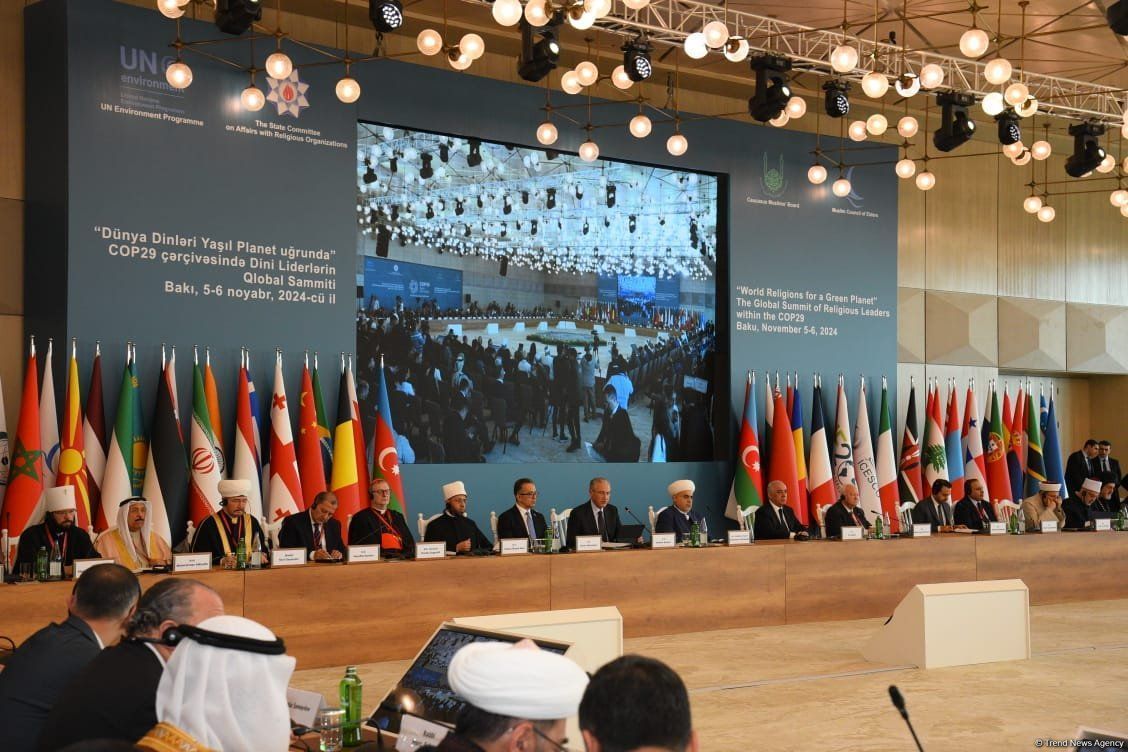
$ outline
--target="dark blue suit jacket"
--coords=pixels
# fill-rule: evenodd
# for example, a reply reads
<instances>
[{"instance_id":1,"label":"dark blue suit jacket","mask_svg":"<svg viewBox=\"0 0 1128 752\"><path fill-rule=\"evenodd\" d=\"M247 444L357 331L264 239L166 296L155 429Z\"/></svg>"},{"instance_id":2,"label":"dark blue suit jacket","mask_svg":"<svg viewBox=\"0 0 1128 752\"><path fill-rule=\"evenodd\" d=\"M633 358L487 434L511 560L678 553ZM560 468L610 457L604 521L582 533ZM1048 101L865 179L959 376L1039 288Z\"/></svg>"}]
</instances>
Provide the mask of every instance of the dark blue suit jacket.
<instances>
[{"instance_id":1,"label":"dark blue suit jacket","mask_svg":"<svg viewBox=\"0 0 1128 752\"><path fill-rule=\"evenodd\" d=\"M654 532L661 533L667 533L672 532L676 534L676 541L681 542L691 531L692 522L700 522L703 516L698 512L691 509L689 521L675 506L671 505L664 509L657 515Z\"/></svg>"}]
</instances>

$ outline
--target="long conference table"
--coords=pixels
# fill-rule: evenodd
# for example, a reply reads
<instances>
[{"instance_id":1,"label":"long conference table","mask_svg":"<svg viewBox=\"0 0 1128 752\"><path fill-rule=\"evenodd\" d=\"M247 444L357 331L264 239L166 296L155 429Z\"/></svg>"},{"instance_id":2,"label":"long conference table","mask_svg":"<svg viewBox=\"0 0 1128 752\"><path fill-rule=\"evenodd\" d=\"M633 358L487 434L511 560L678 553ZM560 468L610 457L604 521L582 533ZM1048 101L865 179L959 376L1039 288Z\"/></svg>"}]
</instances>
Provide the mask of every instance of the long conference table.
<instances>
[{"instance_id":1,"label":"long conference table","mask_svg":"<svg viewBox=\"0 0 1128 752\"><path fill-rule=\"evenodd\" d=\"M258 620L283 638L302 669L412 658L439 623L453 617L615 605L623 615L625 637L677 634L722 629L887 616L915 584L1019 578L1027 584L1032 605L1128 597L1128 533L1093 532L1007 536L949 535L881 541L765 541L746 546L483 557L449 557L445 560L399 561L346 565L317 565L246 571L215 570L187 575L141 575L143 588L165 576L192 576L217 589L229 612ZM63 619L71 582L21 584L0 587L0 636L11 637L18 644L50 621Z\"/></svg>"}]
</instances>

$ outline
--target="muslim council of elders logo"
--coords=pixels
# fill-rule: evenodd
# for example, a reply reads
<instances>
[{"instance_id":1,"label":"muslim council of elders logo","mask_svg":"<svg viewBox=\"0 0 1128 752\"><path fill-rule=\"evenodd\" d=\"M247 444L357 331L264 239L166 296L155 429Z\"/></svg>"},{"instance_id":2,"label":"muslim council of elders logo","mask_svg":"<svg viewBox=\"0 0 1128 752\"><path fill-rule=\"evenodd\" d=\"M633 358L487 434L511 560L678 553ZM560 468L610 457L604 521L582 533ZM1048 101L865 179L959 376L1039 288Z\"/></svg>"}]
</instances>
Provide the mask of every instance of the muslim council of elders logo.
<instances>
[{"instance_id":1,"label":"muslim council of elders logo","mask_svg":"<svg viewBox=\"0 0 1128 752\"><path fill-rule=\"evenodd\" d=\"M310 85L300 80L298 69L294 68L289 76L281 79L276 79L268 76L267 79L270 89L266 99L275 105L279 116L290 115L296 118L300 116L301 110L310 107L306 94Z\"/></svg>"},{"instance_id":2,"label":"muslim council of elders logo","mask_svg":"<svg viewBox=\"0 0 1128 752\"><path fill-rule=\"evenodd\" d=\"M763 153L763 172L761 176L761 187L764 193L773 198L777 198L783 195L786 191L788 183L784 175L784 159L782 154L779 154L778 167L770 167L767 151Z\"/></svg>"}]
</instances>

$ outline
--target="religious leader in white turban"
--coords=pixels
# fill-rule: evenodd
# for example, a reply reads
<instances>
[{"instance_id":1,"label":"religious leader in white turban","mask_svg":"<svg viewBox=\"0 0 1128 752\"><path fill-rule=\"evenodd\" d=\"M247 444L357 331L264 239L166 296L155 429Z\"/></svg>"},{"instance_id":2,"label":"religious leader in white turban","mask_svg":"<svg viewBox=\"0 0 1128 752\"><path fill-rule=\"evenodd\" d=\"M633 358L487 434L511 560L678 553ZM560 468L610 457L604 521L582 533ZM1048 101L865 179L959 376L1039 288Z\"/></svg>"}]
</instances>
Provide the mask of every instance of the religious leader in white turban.
<instances>
[{"instance_id":1,"label":"religious leader in white turban","mask_svg":"<svg viewBox=\"0 0 1128 752\"><path fill-rule=\"evenodd\" d=\"M171 553L168 543L152 530L151 502L142 497L129 497L119 504L116 526L101 533L94 545L102 557L111 559L134 572L150 569L153 565L163 565L171 562Z\"/></svg>"},{"instance_id":2,"label":"religious leader in white turban","mask_svg":"<svg viewBox=\"0 0 1128 752\"><path fill-rule=\"evenodd\" d=\"M249 481L232 479L219 481L218 488L221 498L221 509L201 522L194 537L192 548L194 552L211 552L213 564L222 564L227 568L235 567L237 551L241 543L249 558L256 537L264 551L267 546L259 521L247 512L248 496L251 486Z\"/></svg>"},{"instance_id":3,"label":"religious leader in white turban","mask_svg":"<svg viewBox=\"0 0 1128 752\"><path fill-rule=\"evenodd\" d=\"M1040 531L1043 522L1057 522L1059 528L1066 522L1060 494L1061 484L1044 482L1039 484L1039 492L1023 500L1021 508L1025 518L1025 525L1028 532Z\"/></svg>"},{"instance_id":4,"label":"religious leader in white turban","mask_svg":"<svg viewBox=\"0 0 1128 752\"><path fill-rule=\"evenodd\" d=\"M158 686L156 701L157 724L136 745L151 752L284 752L289 749L290 735L289 709L286 692L296 661L285 653L285 645L268 629L253 620L225 614L204 620L194 629L204 631L201 637L188 626L168 662ZM225 643L225 636L242 639Z\"/></svg>"},{"instance_id":5,"label":"religious leader in white turban","mask_svg":"<svg viewBox=\"0 0 1128 752\"><path fill-rule=\"evenodd\" d=\"M661 533L675 533L677 542L681 542L688 537L694 524L702 526L702 515L693 509L693 504L695 489L695 483L687 478L671 482L666 489L672 503L657 514L654 524L654 532Z\"/></svg>"},{"instance_id":6,"label":"religious leader in white turban","mask_svg":"<svg viewBox=\"0 0 1128 752\"><path fill-rule=\"evenodd\" d=\"M506 642L476 642L462 647L451 660L447 674L450 687L465 704L459 713L454 731L446 736L437 747L420 747L418 752L554 752L568 748L569 741L566 735L566 719L576 714L588 681L586 673L570 658L543 650L530 640L523 640L515 644Z\"/></svg>"}]
</instances>

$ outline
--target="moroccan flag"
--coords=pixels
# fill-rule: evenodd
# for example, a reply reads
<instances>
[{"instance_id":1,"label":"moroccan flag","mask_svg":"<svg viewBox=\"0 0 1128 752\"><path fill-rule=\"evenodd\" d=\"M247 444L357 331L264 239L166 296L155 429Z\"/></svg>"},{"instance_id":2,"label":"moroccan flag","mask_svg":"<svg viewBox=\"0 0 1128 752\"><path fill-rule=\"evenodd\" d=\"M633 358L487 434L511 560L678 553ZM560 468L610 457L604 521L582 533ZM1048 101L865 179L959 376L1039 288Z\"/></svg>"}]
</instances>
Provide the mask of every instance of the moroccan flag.
<instances>
[{"instance_id":1,"label":"moroccan flag","mask_svg":"<svg viewBox=\"0 0 1128 752\"><path fill-rule=\"evenodd\" d=\"M389 484L391 492L390 506L406 516L406 500L404 495L398 455L395 443L394 424L390 409L382 357L378 377L376 415L373 440L375 460L372 470L372 478L382 478Z\"/></svg>"},{"instance_id":2,"label":"moroccan flag","mask_svg":"<svg viewBox=\"0 0 1128 752\"><path fill-rule=\"evenodd\" d=\"M209 421L212 428L215 440L215 445L221 454L226 455L224 444L224 433L217 385L210 361L210 348L205 348L204 391Z\"/></svg>"},{"instance_id":3,"label":"moroccan flag","mask_svg":"<svg viewBox=\"0 0 1128 752\"><path fill-rule=\"evenodd\" d=\"M317 494L326 490L326 478L313 385L307 357L307 362L303 368L299 402L299 425L297 459L301 486L303 494L302 509L308 508Z\"/></svg>"},{"instance_id":4,"label":"moroccan flag","mask_svg":"<svg viewBox=\"0 0 1128 752\"><path fill-rule=\"evenodd\" d=\"M127 352L127 361L123 370L116 415L109 445L101 501L103 513L107 521L115 520L120 502L129 497L141 494L148 448L144 433L144 424L141 412L140 390L136 370L134 352L131 345Z\"/></svg>"},{"instance_id":5,"label":"moroccan flag","mask_svg":"<svg viewBox=\"0 0 1128 752\"><path fill-rule=\"evenodd\" d=\"M772 438L773 448L769 473L769 483L773 481L782 481L788 488L788 504L793 510L800 524L805 527L809 524L807 505L799 503L799 485L794 441L783 395L777 389L774 395Z\"/></svg>"},{"instance_id":6,"label":"moroccan flag","mask_svg":"<svg viewBox=\"0 0 1128 752\"><path fill-rule=\"evenodd\" d=\"M162 349L162 375L159 383L155 410L153 417L144 484L144 496L150 501L153 515L153 532L161 536L171 548L183 542L187 532L190 474L186 456L183 432L179 417L175 373L175 347L170 358L166 364Z\"/></svg>"},{"instance_id":7,"label":"moroccan flag","mask_svg":"<svg viewBox=\"0 0 1128 752\"><path fill-rule=\"evenodd\" d=\"M898 486L900 503L916 503L924 497L921 482L920 462L921 457L915 400L915 385L911 384L899 462Z\"/></svg>"},{"instance_id":8,"label":"moroccan flag","mask_svg":"<svg viewBox=\"0 0 1128 752\"><path fill-rule=\"evenodd\" d=\"M944 439L942 411L938 384L934 384L929 401L929 410L925 418L925 429L921 460L923 475L924 492L929 494L933 482L938 479L947 479L948 475L947 470L946 451Z\"/></svg>"},{"instance_id":9,"label":"moroccan flag","mask_svg":"<svg viewBox=\"0 0 1128 752\"><path fill-rule=\"evenodd\" d=\"M41 445L44 452L44 489L54 487L58 468L60 447L59 424L56 405L56 395L53 377L53 342L49 339L48 349L44 359L45 362L39 408Z\"/></svg>"},{"instance_id":10,"label":"moroccan flag","mask_svg":"<svg viewBox=\"0 0 1128 752\"><path fill-rule=\"evenodd\" d=\"M898 479L897 466L892 434L893 425L886 381L883 377L876 462L881 510L887 517L891 532L895 533L900 531L898 495Z\"/></svg>"},{"instance_id":11,"label":"moroccan flag","mask_svg":"<svg viewBox=\"0 0 1128 752\"><path fill-rule=\"evenodd\" d=\"M843 486L849 484L856 484L856 480L853 456L853 444L843 377L839 376L837 389L835 429L834 438L832 442L832 456L836 495L841 495Z\"/></svg>"},{"instance_id":12,"label":"moroccan flag","mask_svg":"<svg viewBox=\"0 0 1128 752\"><path fill-rule=\"evenodd\" d=\"M92 523L96 532L105 531L109 526L101 504L101 487L104 477L106 461L106 425L105 420L100 347L96 342L95 356L92 367L87 397L87 407L83 427L83 438L89 502L94 518Z\"/></svg>"},{"instance_id":13,"label":"moroccan flag","mask_svg":"<svg viewBox=\"0 0 1128 752\"><path fill-rule=\"evenodd\" d=\"M1018 396L1015 402L1012 416L1010 409L1009 391L1005 394L1003 418L1007 432L1006 459L1010 481L1010 489L1016 497L1015 501L1021 500L1023 496L1024 482L1024 475L1021 458L1024 428L1020 426L1023 396L1023 391L1020 387Z\"/></svg>"},{"instance_id":14,"label":"moroccan flag","mask_svg":"<svg viewBox=\"0 0 1128 752\"><path fill-rule=\"evenodd\" d=\"M1052 483L1060 483L1062 487L1061 493L1062 499L1070 495L1065 483L1061 452L1051 384L1051 394L1047 410L1043 396L1041 400L1042 404L1041 418L1044 437L1042 448L1047 480Z\"/></svg>"},{"instance_id":15,"label":"moroccan flag","mask_svg":"<svg viewBox=\"0 0 1128 752\"><path fill-rule=\"evenodd\" d=\"M796 372L794 387L792 391L789 412L795 449L797 475L799 494L798 502L805 509L809 508L806 459L803 430L804 421L801 397L799 390L799 378ZM818 519L812 515L810 519Z\"/></svg>"},{"instance_id":16,"label":"moroccan flag","mask_svg":"<svg viewBox=\"0 0 1128 752\"><path fill-rule=\"evenodd\" d=\"M236 400L236 427L234 437L234 448L230 475L232 479L245 480L250 484L247 508L248 513L256 519L263 520L262 478L261 474L262 470L257 422L252 403L253 385L248 369L245 350L238 374L238 384Z\"/></svg>"},{"instance_id":17,"label":"moroccan flag","mask_svg":"<svg viewBox=\"0 0 1128 752\"><path fill-rule=\"evenodd\" d=\"M961 423L959 415L958 400L954 381L949 384L948 402L944 438L946 454L946 463L949 480L952 484L952 498L956 500L963 498L964 494L964 471L963 450L961 438Z\"/></svg>"},{"instance_id":18,"label":"moroccan flag","mask_svg":"<svg viewBox=\"0 0 1128 752\"><path fill-rule=\"evenodd\" d=\"M985 447L987 486L993 504L1002 500L1013 501L1006 451L1004 422L1001 415L997 391L992 387L990 398L990 419L988 425L988 436Z\"/></svg>"},{"instance_id":19,"label":"moroccan flag","mask_svg":"<svg viewBox=\"0 0 1128 752\"><path fill-rule=\"evenodd\" d=\"M218 484L223 476L225 462L212 425L208 406L204 375L198 363L198 358L194 357L193 378L193 407L190 437L190 452L191 478L188 507L189 518L196 527L208 516L218 511L220 499Z\"/></svg>"},{"instance_id":20,"label":"moroccan flag","mask_svg":"<svg viewBox=\"0 0 1128 752\"><path fill-rule=\"evenodd\" d=\"M1038 493L1040 483L1048 482L1042 447L1039 422L1039 412L1034 405L1032 393L1028 393L1024 413L1027 422L1026 429L1027 460L1025 473L1026 485L1025 494L1029 496Z\"/></svg>"},{"instance_id":21,"label":"moroccan flag","mask_svg":"<svg viewBox=\"0 0 1128 752\"><path fill-rule=\"evenodd\" d=\"M857 406L857 416L854 430L852 451L854 460L855 478L859 494L859 503L863 511L872 518L880 515L882 511L879 490L876 460L874 454L866 393L865 380L863 376L860 383L859 396Z\"/></svg>"},{"instance_id":22,"label":"moroccan flag","mask_svg":"<svg viewBox=\"0 0 1128 752\"><path fill-rule=\"evenodd\" d=\"M86 475L86 466L84 452L83 420L81 408L81 398L76 351L76 346L72 340L72 352L68 370L67 388L65 398L60 453L56 486L74 486L77 511L76 518L76 525L84 530L92 527L92 517Z\"/></svg>"},{"instance_id":23,"label":"moroccan flag","mask_svg":"<svg viewBox=\"0 0 1128 752\"><path fill-rule=\"evenodd\" d=\"M809 499L812 510L832 505L836 502L836 495L824 414L821 380L815 382L812 399L812 424L810 440L810 459L809 476L810 484Z\"/></svg>"},{"instance_id":24,"label":"moroccan flag","mask_svg":"<svg viewBox=\"0 0 1128 752\"><path fill-rule=\"evenodd\" d=\"M362 509L365 503L363 494L368 491L359 487L359 474L357 464L356 438L351 401L349 397L349 373L342 362L342 368L338 396L337 422L334 431L334 452L330 487L338 499L338 507L335 516L341 523L342 531L346 536L350 516Z\"/></svg>"},{"instance_id":25,"label":"moroccan flag","mask_svg":"<svg viewBox=\"0 0 1128 752\"><path fill-rule=\"evenodd\" d=\"M967 482L973 479L977 479L983 484L985 500L991 498L986 479L986 464L983 450L982 429L973 380L968 387L965 405L963 430L964 470L965 488Z\"/></svg>"},{"instance_id":26,"label":"moroccan flag","mask_svg":"<svg viewBox=\"0 0 1128 752\"><path fill-rule=\"evenodd\" d=\"M315 351L314 358L314 367L312 375L312 382L317 424L317 434L320 440L322 456L322 463L328 479L333 457L332 444L332 437L323 400L323 391L320 384L318 361L318 356Z\"/></svg>"},{"instance_id":27,"label":"moroccan flag","mask_svg":"<svg viewBox=\"0 0 1128 752\"><path fill-rule=\"evenodd\" d=\"M37 524L44 511L40 503L43 496L44 453L40 443L39 397L37 360L33 341L25 373L19 420L11 457L9 483L3 506L2 523L13 539L17 539L28 525Z\"/></svg>"},{"instance_id":28,"label":"moroccan flag","mask_svg":"<svg viewBox=\"0 0 1128 752\"><path fill-rule=\"evenodd\" d=\"M267 507L267 518L270 525L279 524L283 517L301 512L303 499L298 466L293 439L282 369L282 356L280 351L276 357L276 366L271 404L270 469L271 474Z\"/></svg>"},{"instance_id":29,"label":"moroccan flag","mask_svg":"<svg viewBox=\"0 0 1128 752\"><path fill-rule=\"evenodd\" d=\"M749 372L746 384L746 393L738 448L739 464L735 469L733 482L725 512L725 516L738 522L743 530L745 523L740 511L762 505L763 501L762 473L757 433L758 423L756 411L755 376Z\"/></svg>"},{"instance_id":30,"label":"moroccan flag","mask_svg":"<svg viewBox=\"0 0 1128 752\"><path fill-rule=\"evenodd\" d=\"M356 453L357 474L362 506L366 503L369 484L369 474L367 450L361 418L351 354L347 364L347 384L352 416L354 435L354 449Z\"/></svg>"},{"instance_id":31,"label":"moroccan flag","mask_svg":"<svg viewBox=\"0 0 1128 752\"><path fill-rule=\"evenodd\" d=\"M10 462L9 457L9 443L5 411L2 397L0 400L0 508L2 510L8 482ZM4 394L0 383L0 395ZM0 552L1 556L8 552Z\"/></svg>"}]
</instances>

